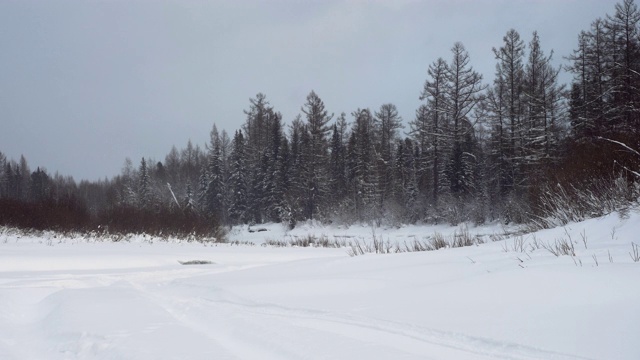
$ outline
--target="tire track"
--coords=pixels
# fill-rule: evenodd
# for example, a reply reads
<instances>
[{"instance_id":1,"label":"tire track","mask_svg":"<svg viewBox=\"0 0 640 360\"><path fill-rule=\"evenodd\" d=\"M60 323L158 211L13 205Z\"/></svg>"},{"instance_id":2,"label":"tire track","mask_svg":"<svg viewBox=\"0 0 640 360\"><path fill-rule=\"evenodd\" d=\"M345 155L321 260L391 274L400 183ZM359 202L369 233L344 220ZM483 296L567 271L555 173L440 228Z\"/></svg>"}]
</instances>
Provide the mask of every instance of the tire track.
<instances>
[{"instance_id":1,"label":"tire track","mask_svg":"<svg viewBox=\"0 0 640 360\"><path fill-rule=\"evenodd\" d=\"M425 328L417 325L318 310L292 308L275 304L258 303L237 297L222 289L198 287L194 289L193 285L175 284L194 296L175 296L176 286L170 294L138 287L172 315L189 326L211 336L242 359L253 358L268 359L289 358L351 358L334 352L331 357L324 356L333 342L340 342L338 348L355 350L369 347L377 349L375 354L389 353L398 358L433 358L533 360L537 359L552 360L590 360L585 358L512 343ZM310 357L307 347L318 344L319 352Z\"/></svg>"}]
</instances>

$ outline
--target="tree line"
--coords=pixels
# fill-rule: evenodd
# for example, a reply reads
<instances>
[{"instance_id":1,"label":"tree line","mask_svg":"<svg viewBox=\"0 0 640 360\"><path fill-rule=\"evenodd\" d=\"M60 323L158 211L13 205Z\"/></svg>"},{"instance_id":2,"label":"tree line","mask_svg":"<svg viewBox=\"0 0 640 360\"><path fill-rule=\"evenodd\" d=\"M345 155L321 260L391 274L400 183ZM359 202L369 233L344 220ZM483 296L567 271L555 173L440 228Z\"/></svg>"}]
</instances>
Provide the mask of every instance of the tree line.
<instances>
[{"instance_id":1,"label":"tree line","mask_svg":"<svg viewBox=\"0 0 640 360\"><path fill-rule=\"evenodd\" d=\"M486 83L471 64L470 56L462 43L455 42L448 57L436 59L428 68L423 90L416 92L422 101L413 119L402 120L394 103L383 104L377 109L356 109L350 114L330 114L320 96L311 90L298 116L285 126L282 116L261 92L250 100L243 125L231 135L213 125L208 143L203 147L189 143L184 149L173 147L162 162L143 157L136 167L128 158L120 174L109 180L76 184L71 177L51 176L42 167L31 173L24 157L17 162L0 155L0 197L3 201L1 221L30 227L15 219L36 204L52 213L69 213L68 223L73 227L109 227L111 231L136 231L214 234L221 225L281 222L293 227L298 221L399 223L484 221L525 222L547 215L549 194L565 194L591 188L596 196L606 194L602 186L620 186L620 178L630 190L637 191L640 141L640 12L633 0L625 0L615 6L615 13L593 21L591 28L580 33L577 46L564 67L554 66L553 52L545 52L536 31L525 41L515 29L508 30L499 45L493 49L495 68L494 81ZM558 82L561 71L569 71L574 77L568 87Z\"/></svg>"}]
</instances>

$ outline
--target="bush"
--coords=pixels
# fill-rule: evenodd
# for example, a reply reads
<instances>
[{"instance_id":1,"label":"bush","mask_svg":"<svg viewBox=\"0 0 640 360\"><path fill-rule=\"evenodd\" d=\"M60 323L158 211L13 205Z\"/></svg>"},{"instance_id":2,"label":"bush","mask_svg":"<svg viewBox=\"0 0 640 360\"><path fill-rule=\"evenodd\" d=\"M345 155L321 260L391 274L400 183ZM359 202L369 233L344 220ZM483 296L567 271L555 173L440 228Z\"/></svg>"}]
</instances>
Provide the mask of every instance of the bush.
<instances>
[{"instance_id":1,"label":"bush","mask_svg":"<svg viewBox=\"0 0 640 360\"><path fill-rule=\"evenodd\" d=\"M123 234L146 234L165 237L169 236L193 238L214 238L218 240L223 239L225 234L216 219L176 208L161 208L153 210L141 209L130 206L117 206L102 211L92 217L86 206L75 197L69 197L56 200L50 198L37 202L30 202L5 198L0 198L0 225L41 231L48 230L63 232L79 232L86 233L98 230L102 233L125 235Z\"/></svg>"},{"instance_id":2,"label":"bush","mask_svg":"<svg viewBox=\"0 0 640 360\"><path fill-rule=\"evenodd\" d=\"M83 204L74 197L70 197L57 200L52 199L48 199L38 202L29 202L13 199L4 198L0 199L0 225L10 226L25 229L44 230L67 231L86 231L90 229L91 225L91 218L87 209Z\"/></svg>"},{"instance_id":3,"label":"bush","mask_svg":"<svg viewBox=\"0 0 640 360\"><path fill-rule=\"evenodd\" d=\"M196 213L175 208L166 209L162 208L154 210L146 209L140 209L130 206L118 206L99 213L95 223L106 229L107 232L123 234L132 233L144 233L157 236L177 236L175 237L194 235L198 237L222 239L224 236L223 228L219 227L216 219L200 215Z\"/></svg>"},{"instance_id":4,"label":"bush","mask_svg":"<svg viewBox=\"0 0 640 360\"><path fill-rule=\"evenodd\" d=\"M630 183L622 176L612 179L594 179L589 182L578 185L569 184L564 186L558 183L554 186L548 185L542 188L539 194L535 217L532 221L534 225L532 230L565 225L570 222L581 221L586 219L605 215L615 211L623 212L640 197L640 186L636 183Z\"/></svg>"}]
</instances>

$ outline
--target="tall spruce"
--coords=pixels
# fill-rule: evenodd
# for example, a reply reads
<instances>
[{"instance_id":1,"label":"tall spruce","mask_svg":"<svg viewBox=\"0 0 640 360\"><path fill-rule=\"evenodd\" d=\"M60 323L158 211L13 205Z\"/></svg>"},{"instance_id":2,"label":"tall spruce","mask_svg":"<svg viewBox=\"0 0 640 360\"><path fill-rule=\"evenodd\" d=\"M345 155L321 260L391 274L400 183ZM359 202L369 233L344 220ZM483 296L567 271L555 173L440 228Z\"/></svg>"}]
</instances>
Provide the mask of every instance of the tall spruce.
<instances>
[{"instance_id":1,"label":"tall spruce","mask_svg":"<svg viewBox=\"0 0 640 360\"><path fill-rule=\"evenodd\" d=\"M347 169L350 194L357 219L366 221L379 219L381 215L380 191L376 169L376 158L374 145L375 141L375 126L372 114L369 109L360 109L352 113L354 120L351 135L349 139L347 151Z\"/></svg>"},{"instance_id":2,"label":"tall spruce","mask_svg":"<svg viewBox=\"0 0 640 360\"><path fill-rule=\"evenodd\" d=\"M147 163L144 157L143 157L140 164L138 174L138 190L137 194L138 198L138 206L142 209L146 209L150 208L151 204L151 190L150 177L148 168Z\"/></svg>"},{"instance_id":3,"label":"tall spruce","mask_svg":"<svg viewBox=\"0 0 640 360\"><path fill-rule=\"evenodd\" d=\"M267 220L276 222L280 221L280 210L283 206L285 188L283 183L285 179L281 171L286 170L282 163L281 151L283 136L283 131L281 121L281 114L275 113L271 125L268 143L268 149L263 157L263 178L264 204Z\"/></svg>"},{"instance_id":4,"label":"tall spruce","mask_svg":"<svg viewBox=\"0 0 640 360\"><path fill-rule=\"evenodd\" d=\"M337 124L333 124L332 131L330 149L330 163L329 167L330 183L330 191L334 208L340 204L344 198L346 193L346 149L342 133ZM344 112L337 122L344 121Z\"/></svg>"},{"instance_id":5,"label":"tall spruce","mask_svg":"<svg viewBox=\"0 0 640 360\"><path fill-rule=\"evenodd\" d=\"M248 222L247 205L247 185L245 142L242 131L238 130L235 134L233 140L233 145L230 160L230 177L231 199L228 212L231 224L242 224Z\"/></svg>"},{"instance_id":6,"label":"tall spruce","mask_svg":"<svg viewBox=\"0 0 640 360\"><path fill-rule=\"evenodd\" d=\"M307 133L306 127L302 120L302 118L299 114L292 122L290 126L290 157L289 161L290 165L288 178L289 186L289 190L285 196L286 204L291 208L292 212L291 217L293 221L305 219L303 209L303 201L307 187L305 183L305 175L307 171L307 162L305 158L305 145L308 141L303 141L303 137L308 140L308 136L302 136Z\"/></svg>"},{"instance_id":7,"label":"tall spruce","mask_svg":"<svg viewBox=\"0 0 640 360\"><path fill-rule=\"evenodd\" d=\"M204 208L208 215L216 219L223 219L226 212L224 201L223 188L224 184L223 179L223 167L221 157L221 144L218 130L215 124L214 124L210 134L210 142L208 146L209 151L206 175L205 201Z\"/></svg>"},{"instance_id":8,"label":"tall spruce","mask_svg":"<svg viewBox=\"0 0 640 360\"><path fill-rule=\"evenodd\" d=\"M328 191L328 186L329 182L328 173L329 166L328 141L327 137L330 131L328 124L333 115L329 115L322 100L313 90L307 97L306 102L302 108L302 112L306 115L306 126L309 137L308 152L309 157L307 165L308 169L306 183L308 187L305 200L307 212L306 217L312 220L325 201Z\"/></svg>"}]
</instances>

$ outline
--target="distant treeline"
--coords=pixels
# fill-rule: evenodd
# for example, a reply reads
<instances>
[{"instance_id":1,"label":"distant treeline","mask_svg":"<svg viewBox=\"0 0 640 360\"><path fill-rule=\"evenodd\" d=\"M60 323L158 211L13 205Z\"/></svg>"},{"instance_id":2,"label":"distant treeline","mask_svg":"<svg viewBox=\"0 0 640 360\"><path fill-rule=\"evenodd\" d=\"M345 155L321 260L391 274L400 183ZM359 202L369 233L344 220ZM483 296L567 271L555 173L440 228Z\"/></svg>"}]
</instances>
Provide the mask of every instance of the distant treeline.
<instances>
[{"instance_id":1,"label":"distant treeline","mask_svg":"<svg viewBox=\"0 0 640 360\"><path fill-rule=\"evenodd\" d=\"M128 158L121 173L108 181L75 183L72 178L49 174L41 167L31 172L24 157L17 162L0 155L0 223L32 228L83 229L107 228L111 231L213 235L223 225L269 222L282 222L292 226L303 220L392 223L486 221L527 222L550 216L563 204L581 209L581 213L597 215L598 210L586 207L584 199L622 193L625 198L637 197L640 162L640 14L633 0L626 0L616 5L614 14L594 21L589 29L579 33L577 46L564 68L553 67L551 53L543 51L538 33L534 32L526 44L515 29L509 30L494 51L496 66L493 82L483 82L482 76L472 68L469 55L461 43L454 43L448 60L440 58L429 65L424 88L415 92L423 101L414 118L402 121L394 104L383 104L376 110L358 109L349 114L330 115L319 95L311 91L301 109L302 113L285 126L281 115L261 92L250 101L243 126L230 135L213 127L208 144L203 148L189 144L183 149L172 148L163 162L143 158L136 167ZM568 88L557 81L561 71L570 71L574 78Z\"/></svg>"}]
</instances>

